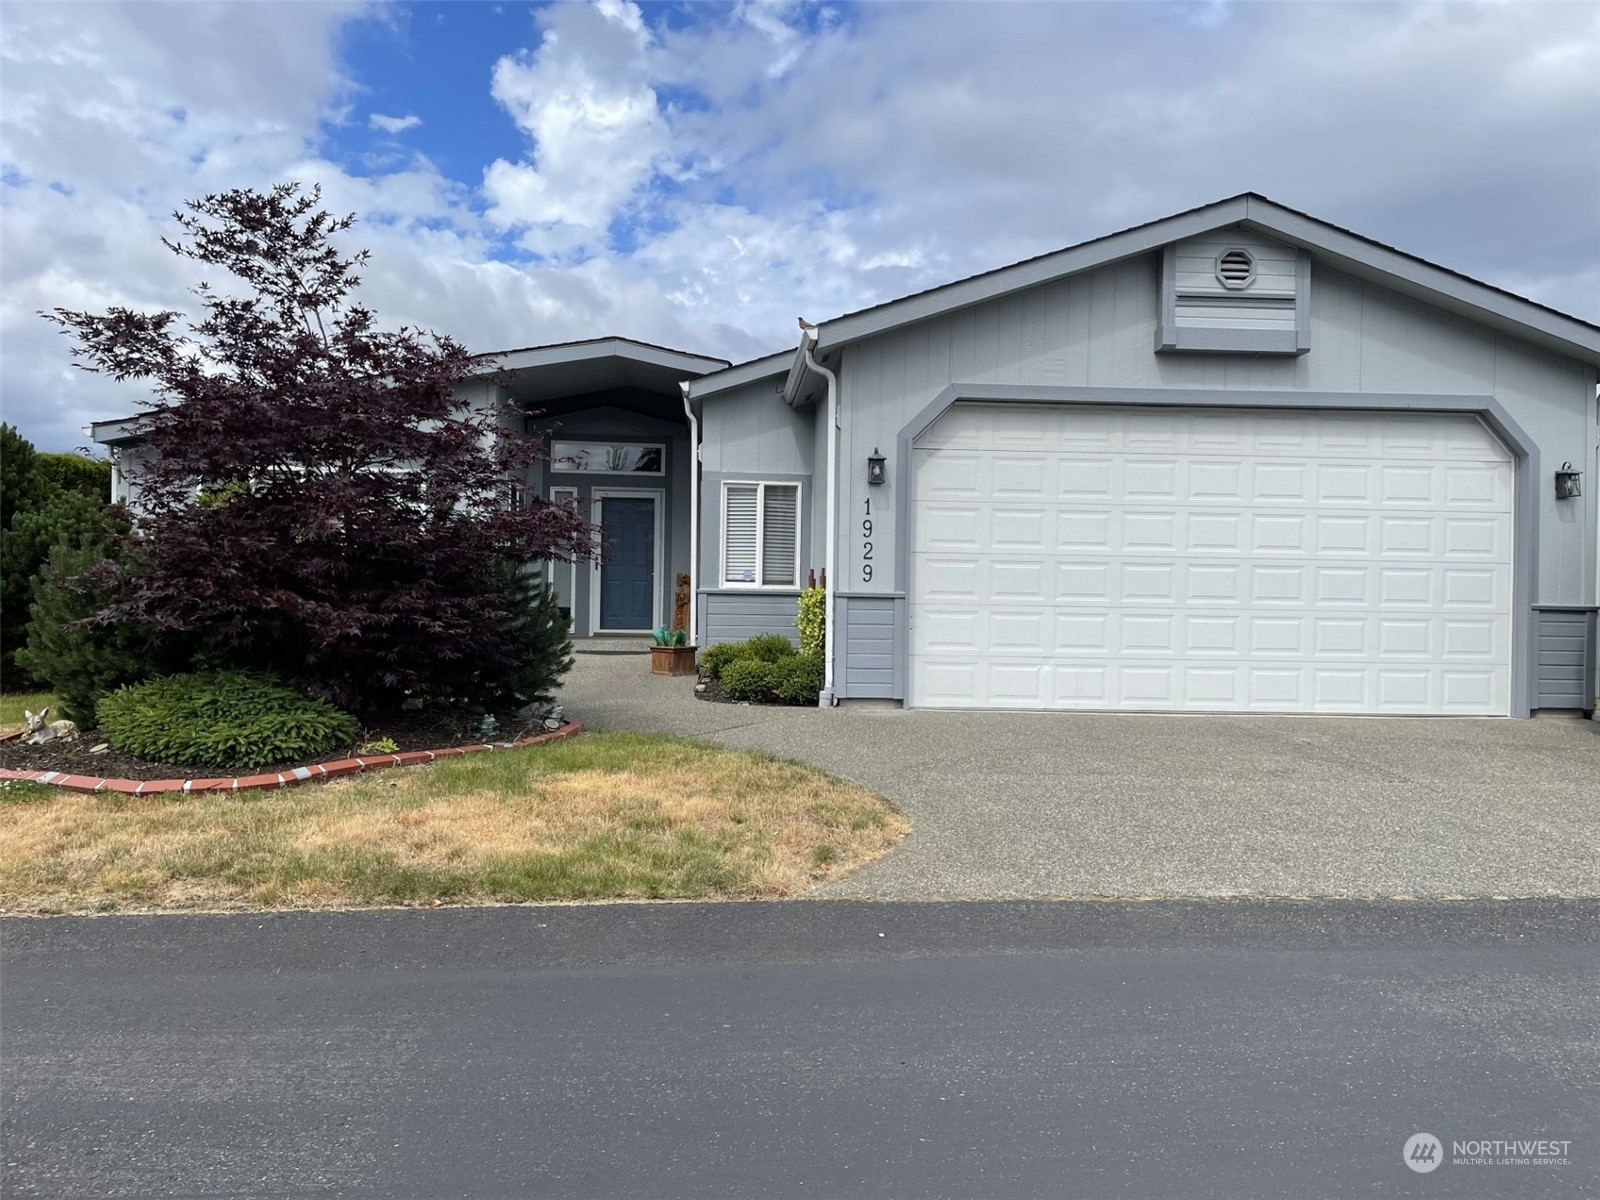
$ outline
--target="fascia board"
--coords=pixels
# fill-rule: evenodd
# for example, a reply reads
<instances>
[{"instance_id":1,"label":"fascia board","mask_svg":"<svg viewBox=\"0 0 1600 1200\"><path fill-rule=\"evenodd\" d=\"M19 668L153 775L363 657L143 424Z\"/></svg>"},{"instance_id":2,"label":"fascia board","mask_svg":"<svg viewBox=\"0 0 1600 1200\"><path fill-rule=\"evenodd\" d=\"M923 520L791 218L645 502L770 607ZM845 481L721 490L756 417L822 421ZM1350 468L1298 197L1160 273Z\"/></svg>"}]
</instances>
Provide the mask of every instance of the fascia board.
<instances>
[{"instance_id":1,"label":"fascia board","mask_svg":"<svg viewBox=\"0 0 1600 1200\"><path fill-rule=\"evenodd\" d=\"M1199 235L1244 220L1247 210L1244 196L1235 198L1076 246L830 321L818 326L818 349L833 349L899 327L985 302L1159 248L1169 242Z\"/></svg>"}]
</instances>

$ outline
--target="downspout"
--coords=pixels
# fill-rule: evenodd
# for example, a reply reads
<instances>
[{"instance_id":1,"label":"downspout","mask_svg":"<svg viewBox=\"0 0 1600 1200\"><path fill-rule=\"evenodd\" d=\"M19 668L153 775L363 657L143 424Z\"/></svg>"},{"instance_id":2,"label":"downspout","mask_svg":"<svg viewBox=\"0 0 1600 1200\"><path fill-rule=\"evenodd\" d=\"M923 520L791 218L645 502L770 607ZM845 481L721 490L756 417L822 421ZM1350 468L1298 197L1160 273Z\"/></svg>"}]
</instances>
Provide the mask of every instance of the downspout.
<instances>
[{"instance_id":1,"label":"downspout","mask_svg":"<svg viewBox=\"0 0 1600 1200\"><path fill-rule=\"evenodd\" d=\"M690 448L690 602L686 643L691 647L696 646L698 596L701 583L699 576L700 565L699 546L700 512L700 450L699 423L690 399L690 382L680 381L684 410L688 421Z\"/></svg>"},{"instance_id":2,"label":"downspout","mask_svg":"<svg viewBox=\"0 0 1600 1200\"><path fill-rule=\"evenodd\" d=\"M812 353L818 338L816 328L807 328L803 336L804 358L809 368L827 380L828 432L825 552L825 647L824 684L818 700L819 707L835 707L835 668L836 654L835 621L837 508L839 484L837 465L839 418L838 380L834 372L818 363Z\"/></svg>"}]
</instances>

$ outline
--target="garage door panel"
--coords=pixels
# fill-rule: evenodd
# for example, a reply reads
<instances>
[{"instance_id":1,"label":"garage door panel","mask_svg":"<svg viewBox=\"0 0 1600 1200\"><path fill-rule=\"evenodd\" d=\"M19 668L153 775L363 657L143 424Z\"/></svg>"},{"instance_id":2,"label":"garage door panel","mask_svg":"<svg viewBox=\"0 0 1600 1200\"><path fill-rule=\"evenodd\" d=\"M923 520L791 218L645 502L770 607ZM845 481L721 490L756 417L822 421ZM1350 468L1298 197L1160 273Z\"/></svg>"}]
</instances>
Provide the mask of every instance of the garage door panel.
<instances>
[{"instance_id":1,"label":"garage door panel","mask_svg":"<svg viewBox=\"0 0 1600 1200\"><path fill-rule=\"evenodd\" d=\"M1504 712L1509 708L1512 466L1509 453L1474 419L1449 416L1095 409L960 405L928 431L936 450L917 444L911 524L911 701L954 707L1195 709L1201 711Z\"/></svg>"},{"instance_id":2,"label":"garage door panel","mask_svg":"<svg viewBox=\"0 0 1600 1200\"><path fill-rule=\"evenodd\" d=\"M995 461L1003 464L1004 469L995 473L989 493L996 501L1045 499L1053 491L1052 481L1055 474L1055 462L1040 457L1013 453Z\"/></svg>"}]
</instances>

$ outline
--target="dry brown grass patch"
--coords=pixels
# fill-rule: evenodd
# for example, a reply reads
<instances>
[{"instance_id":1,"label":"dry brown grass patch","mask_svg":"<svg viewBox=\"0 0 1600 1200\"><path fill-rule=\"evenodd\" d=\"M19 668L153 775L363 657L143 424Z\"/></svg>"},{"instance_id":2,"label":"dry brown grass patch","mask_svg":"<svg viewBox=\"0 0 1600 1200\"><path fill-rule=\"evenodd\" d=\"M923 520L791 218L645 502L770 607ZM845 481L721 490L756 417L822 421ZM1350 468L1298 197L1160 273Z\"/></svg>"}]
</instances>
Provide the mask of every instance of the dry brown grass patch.
<instances>
[{"instance_id":1,"label":"dry brown grass patch","mask_svg":"<svg viewBox=\"0 0 1600 1200\"><path fill-rule=\"evenodd\" d=\"M204 796L125 797L57 792L0 798L0 904L9 909L75 911L112 908L308 907L370 904L664 897L788 897L878 857L904 838L907 820L878 796L800 765L679 739L623 734L588 734L568 741L282 791Z\"/></svg>"}]
</instances>

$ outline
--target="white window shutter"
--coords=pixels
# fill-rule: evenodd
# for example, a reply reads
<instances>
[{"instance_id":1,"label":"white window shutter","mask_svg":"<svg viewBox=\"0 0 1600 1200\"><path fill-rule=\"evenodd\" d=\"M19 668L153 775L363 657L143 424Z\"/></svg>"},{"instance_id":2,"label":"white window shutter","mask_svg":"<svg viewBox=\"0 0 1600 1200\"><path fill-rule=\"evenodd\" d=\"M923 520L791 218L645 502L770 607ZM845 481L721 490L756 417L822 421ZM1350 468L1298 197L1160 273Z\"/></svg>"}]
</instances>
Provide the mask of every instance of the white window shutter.
<instances>
[{"instance_id":1,"label":"white window shutter","mask_svg":"<svg viewBox=\"0 0 1600 1200\"><path fill-rule=\"evenodd\" d=\"M771 586L795 586L798 512L797 490L795 486L767 484L764 488L762 564L762 583Z\"/></svg>"},{"instance_id":2,"label":"white window shutter","mask_svg":"<svg viewBox=\"0 0 1600 1200\"><path fill-rule=\"evenodd\" d=\"M757 583L758 527L758 485L729 485L725 487L724 583Z\"/></svg>"}]
</instances>

